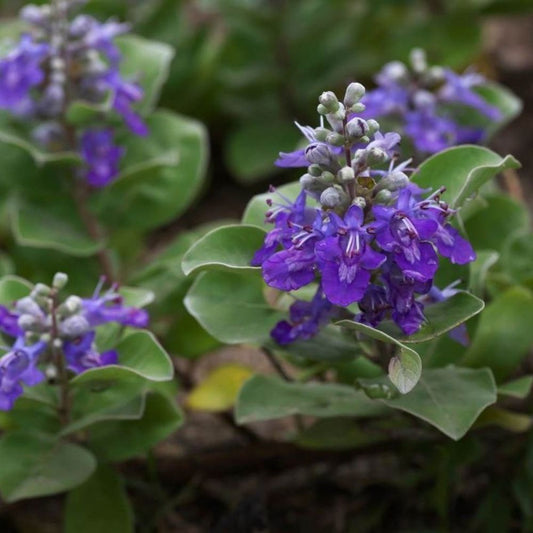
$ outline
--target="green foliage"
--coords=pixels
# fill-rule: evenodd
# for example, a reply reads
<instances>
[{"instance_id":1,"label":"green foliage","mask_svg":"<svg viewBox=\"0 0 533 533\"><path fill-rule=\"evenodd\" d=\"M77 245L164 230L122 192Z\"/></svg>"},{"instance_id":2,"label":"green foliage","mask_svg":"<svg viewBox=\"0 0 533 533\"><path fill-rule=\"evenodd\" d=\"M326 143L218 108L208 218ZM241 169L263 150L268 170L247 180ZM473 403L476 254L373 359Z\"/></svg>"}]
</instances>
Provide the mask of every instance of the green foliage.
<instances>
[{"instance_id":1,"label":"green foliage","mask_svg":"<svg viewBox=\"0 0 533 533\"><path fill-rule=\"evenodd\" d=\"M134 531L132 510L120 478L109 466L100 465L90 478L84 483L69 493L66 499L64 533L90 533L97 530L103 533L129 533Z\"/></svg>"},{"instance_id":2,"label":"green foliage","mask_svg":"<svg viewBox=\"0 0 533 533\"><path fill-rule=\"evenodd\" d=\"M78 445L58 441L54 437L27 430L8 432L0 440L0 455L3 459L0 468L0 490L5 500L11 502L22 499L53 494L68 490L84 482L95 470L96 462L92 454Z\"/></svg>"},{"instance_id":3,"label":"green foliage","mask_svg":"<svg viewBox=\"0 0 533 533\"><path fill-rule=\"evenodd\" d=\"M387 408L381 404L368 399L364 393L348 386L333 384L307 383L290 383L273 376L255 375L244 384L237 399L235 414L237 422L241 424L254 421L274 419L296 414L321 417L350 416L370 417L387 413Z\"/></svg>"}]
</instances>

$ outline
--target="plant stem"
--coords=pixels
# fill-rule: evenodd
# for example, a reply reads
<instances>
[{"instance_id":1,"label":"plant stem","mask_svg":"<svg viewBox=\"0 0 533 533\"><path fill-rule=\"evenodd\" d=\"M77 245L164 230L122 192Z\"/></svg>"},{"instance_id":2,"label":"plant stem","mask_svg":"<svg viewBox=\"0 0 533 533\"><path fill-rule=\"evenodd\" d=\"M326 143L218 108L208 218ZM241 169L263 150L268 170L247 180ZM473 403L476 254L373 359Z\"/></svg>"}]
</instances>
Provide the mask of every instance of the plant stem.
<instances>
[{"instance_id":1,"label":"plant stem","mask_svg":"<svg viewBox=\"0 0 533 533\"><path fill-rule=\"evenodd\" d=\"M87 232L92 239L96 241L102 241L106 238L98 220L88 207L88 201L90 194L88 186L74 175L74 185L72 193L76 207L82 222ZM62 112L59 121L63 130L67 146L67 150L72 151L76 151L78 145L76 128L67 121L67 113L72 99L68 73L64 85L65 94ZM59 54L65 65L65 71L70 73L69 62L69 57L66 48L67 34L68 24L66 12L61 9L59 0L53 0L52 6L56 19L55 31L60 34L60 43ZM102 274L104 274L109 282L115 281L112 261L109 252L106 248L102 248L96 253Z\"/></svg>"},{"instance_id":2,"label":"plant stem","mask_svg":"<svg viewBox=\"0 0 533 533\"><path fill-rule=\"evenodd\" d=\"M62 427L68 424L70 417L70 399L68 373L66 368L64 356L61 349L56 344L56 340L59 340L58 326L56 313L57 303L57 290L53 288L51 296L51 311L52 325L51 334L52 338L50 343L54 364L57 370L60 390L60 394L58 412Z\"/></svg>"},{"instance_id":3,"label":"plant stem","mask_svg":"<svg viewBox=\"0 0 533 533\"><path fill-rule=\"evenodd\" d=\"M286 372L281 365L272 352L267 348L263 346L261 349L262 352L269 361L271 365L276 371L278 375L288 382L292 382L293 380Z\"/></svg>"}]
</instances>

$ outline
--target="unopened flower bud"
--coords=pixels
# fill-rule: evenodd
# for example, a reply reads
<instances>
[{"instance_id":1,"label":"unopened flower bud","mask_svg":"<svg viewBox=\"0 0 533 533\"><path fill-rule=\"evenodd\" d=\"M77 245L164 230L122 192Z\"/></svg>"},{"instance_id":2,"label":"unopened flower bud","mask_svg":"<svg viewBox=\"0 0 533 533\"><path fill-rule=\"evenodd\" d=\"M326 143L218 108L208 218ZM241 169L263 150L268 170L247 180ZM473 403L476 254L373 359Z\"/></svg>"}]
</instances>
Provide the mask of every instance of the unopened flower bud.
<instances>
[{"instance_id":1,"label":"unopened flower bud","mask_svg":"<svg viewBox=\"0 0 533 533\"><path fill-rule=\"evenodd\" d=\"M378 75L377 80L380 85L401 84L406 83L409 79L409 72L405 64L399 61L393 61L386 64L382 69Z\"/></svg>"},{"instance_id":2,"label":"unopened flower bud","mask_svg":"<svg viewBox=\"0 0 533 533\"><path fill-rule=\"evenodd\" d=\"M58 375L58 373L57 368L52 364L48 364L45 369L45 373L47 380L52 381L56 379Z\"/></svg>"},{"instance_id":3,"label":"unopened flower bud","mask_svg":"<svg viewBox=\"0 0 533 533\"><path fill-rule=\"evenodd\" d=\"M38 317L43 314L42 310L38 304L30 297L26 297L19 300L15 303L15 310L20 314L27 314L32 315Z\"/></svg>"},{"instance_id":4,"label":"unopened flower bud","mask_svg":"<svg viewBox=\"0 0 533 533\"><path fill-rule=\"evenodd\" d=\"M386 189L392 192L398 191L408 185L409 179L407 175L399 171L395 171L382 178L374 190L378 191Z\"/></svg>"},{"instance_id":5,"label":"unopened flower bud","mask_svg":"<svg viewBox=\"0 0 533 533\"><path fill-rule=\"evenodd\" d=\"M51 339L51 335L49 333L45 333L41 335L39 339L43 342L46 343L50 343Z\"/></svg>"},{"instance_id":6,"label":"unopened flower bud","mask_svg":"<svg viewBox=\"0 0 533 533\"><path fill-rule=\"evenodd\" d=\"M334 146L342 146L345 144L345 140L344 136L340 134L335 132L330 132L326 138L326 142Z\"/></svg>"},{"instance_id":7,"label":"unopened flower bud","mask_svg":"<svg viewBox=\"0 0 533 533\"><path fill-rule=\"evenodd\" d=\"M321 182L319 178L306 173L300 177L299 181L303 189L310 192L315 193L320 193L324 189L324 185Z\"/></svg>"},{"instance_id":8,"label":"unopened flower bud","mask_svg":"<svg viewBox=\"0 0 533 533\"><path fill-rule=\"evenodd\" d=\"M59 272L54 275L54 276L52 285L54 289L60 290L64 288L68 282L68 275L64 273L60 272Z\"/></svg>"},{"instance_id":9,"label":"unopened flower bud","mask_svg":"<svg viewBox=\"0 0 533 533\"><path fill-rule=\"evenodd\" d=\"M47 16L45 11L40 7L33 4L29 4L22 8L20 12L20 18L24 21L32 25L43 27L49 22L49 17Z\"/></svg>"},{"instance_id":10,"label":"unopened flower bud","mask_svg":"<svg viewBox=\"0 0 533 533\"><path fill-rule=\"evenodd\" d=\"M325 142L327 137L331 132L328 128L319 127L314 129L314 131L317 141Z\"/></svg>"},{"instance_id":11,"label":"unopened flower bud","mask_svg":"<svg viewBox=\"0 0 533 533\"><path fill-rule=\"evenodd\" d=\"M413 102L416 108L421 109L425 109L432 108L436 102L436 99L435 95L428 91L424 90L419 90L414 94L413 98Z\"/></svg>"},{"instance_id":12,"label":"unopened flower bud","mask_svg":"<svg viewBox=\"0 0 533 533\"><path fill-rule=\"evenodd\" d=\"M410 56L410 61L412 68L415 73L420 74L428 69L425 51L419 48L416 48L411 51Z\"/></svg>"},{"instance_id":13,"label":"unopened flower bud","mask_svg":"<svg viewBox=\"0 0 533 533\"><path fill-rule=\"evenodd\" d=\"M386 151L378 147L373 147L367 151L366 157L367 161L370 166L382 164L388 161L390 158Z\"/></svg>"},{"instance_id":14,"label":"unopened flower bud","mask_svg":"<svg viewBox=\"0 0 533 533\"><path fill-rule=\"evenodd\" d=\"M364 209L366 206L366 202L365 198L361 197L357 197L353 199L352 204L352 205L362 208L360 209Z\"/></svg>"},{"instance_id":15,"label":"unopened flower bud","mask_svg":"<svg viewBox=\"0 0 533 533\"><path fill-rule=\"evenodd\" d=\"M42 324L34 315L30 314L23 314L19 316L17 322L18 326L24 331L38 331L42 329Z\"/></svg>"},{"instance_id":16,"label":"unopened flower bud","mask_svg":"<svg viewBox=\"0 0 533 533\"><path fill-rule=\"evenodd\" d=\"M323 170L320 166L321 165L313 164L308 167L308 173L316 177L320 176L322 174Z\"/></svg>"},{"instance_id":17,"label":"unopened flower bud","mask_svg":"<svg viewBox=\"0 0 533 533\"><path fill-rule=\"evenodd\" d=\"M384 189L385 190L380 190L375 197L374 200L377 203L383 204L387 204L391 201L392 197L392 194L390 190Z\"/></svg>"},{"instance_id":18,"label":"unopened flower bud","mask_svg":"<svg viewBox=\"0 0 533 533\"><path fill-rule=\"evenodd\" d=\"M49 296L51 292L51 288L46 285L41 283L37 283L34 287L33 291L37 295L45 296Z\"/></svg>"},{"instance_id":19,"label":"unopened flower bud","mask_svg":"<svg viewBox=\"0 0 533 533\"><path fill-rule=\"evenodd\" d=\"M335 182L335 175L332 173L328 171L323 171L325 172L322 172L319 178L320 182L325 185L327 185L331 184Z\"/></svg>"},{"instance_id":20,"label":"unopened flower bud","mask_svg":"<svg viewBox=\"0 0 533 533\"><path fill-rule=\"evenodd\" d=\"M89 323L85 317L81 315L75 315L68 318L61 322L59 327L61 335L72 338L81 336L89 331L90 327Z\"/></svg>"},{"instance_id":21,"label":"unopened flower bud","mask_svg":"<svg viewBox=\"0 0 533 533\"><path fill-rule=\"evenodd\" d=\"M347 195L343 191L338 188L334 187L329 187L323 191L320 197L320 202L324 208L334 209L340 207L347 204L348 200Z\"/></svg>"},{"instance_id":22,"label":"unopened flower bud","mask_svg":"<svg viewBox=\"0 0 533 533\"><path fill-rule=\"evenodd\" d=\"M321 94L319 98L319 103L326 108L328 113L335 113L339 108L340 104L338 100L336 94L331 91L326 91Z\"/></svg>"},{"instance_id":23,"label":"unopened flower bud","mask_svg":"<svg viewBox=\"0 0 533 533\"><path fill-rule=\"evenodd\" d=\"M67 314L74 314L80 311L82 307L82 299L77 296L72 295L68 297L62 305L61 307L64 308Z\"/></svg>"},{"instance_id":24,"label":"unopened flower bud","mask_svg":"<svg viewBox=\"0 0 533 533\"><path fill-rule=\"evenodd\" d=\"M440 66L433 66L428 69L423 78L424 83L428 86L432 88L444 82L445 78L445 69Z\"/></svg>"},{"instance_id":25,"label":"unopened flower bud","mask_svg":"<svg viewBox=\"0 0 533 533\"><path fill-rule=\"evenodd\" d=\"M380 125L376 120L372 119L368 119L367 121L368 129L369 127L368 134L370 136L374 136L375 133L380 130Z\"/></svg>"},{"instance_id":26,"label":"unopened flower bud","mask_svg":"<svg viewBox=\"0 0 533 533\"><path fill-rule=\"evenodd\" d=\"M311 163L328 166L332 160L332 155L329 149L326 144L320 143L316 143L308 146L305 151L305 156L307 160Z\"/></svg>"},{"instance_id":27,"label":"unopened flower bud","mask_svg":"<svg viewBox=\"0 0 533 533\"><path fill-rule=\"evenodd\" d=\"M52 343L54 348L59 349L61 349L63 345L63 343L61 339L57 338L55 338Z\"/></svg>"},{"instance_id":28,"label":"unopened flower bud","mask_svg":"<svg viewBox=\"0 0 533 533\"><path fill-rule=\"evenodd\" d=\"M343 102L344 102L345 107L349 109L357 103L358 103L360 99L364 96L365 92L365 88L362 84L355 82L351 82L348 86L346 90Z\"/></svg>"},{"instance_id":29,"label":"unopened flower bud","mask_svg":"<svg viewBox=\"0 0 533 533\"><path fill-rule=\"evenodd\" d=\"M363 137L368 133L369 129L367 122L363 118L356 117L349 121L346 126L346 131L349 137L353 139L357 139Z\"/></svg>"},{"instance_id":30,"label":"unopened flower bud","mask_svg":"<svg viewBox=\"0 0 533 533\"><path fill-rule=\"evenodd\" d=\"M343 167L337 174L339 182L342 183L346 183L355 180L355 173L352 167Z\"/></svg>"},{"instance_id":31,"label":"unopened flower bud","mask_svg":"<svg viewBox=\"0 0 533 533\"><path fill-rule=\"evenodd\" d=\"M354 113L360 113L366 109L366 105L360 102L358 102L350 107L349 110Z\"/></svg>"}]
</instances>

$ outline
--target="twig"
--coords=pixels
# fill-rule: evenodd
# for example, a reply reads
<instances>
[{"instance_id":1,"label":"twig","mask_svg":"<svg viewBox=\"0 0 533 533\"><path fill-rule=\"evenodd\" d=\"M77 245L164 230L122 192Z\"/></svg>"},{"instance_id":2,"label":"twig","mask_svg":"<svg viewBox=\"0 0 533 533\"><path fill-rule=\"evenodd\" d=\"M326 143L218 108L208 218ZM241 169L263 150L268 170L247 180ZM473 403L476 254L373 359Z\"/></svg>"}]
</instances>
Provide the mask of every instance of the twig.
<instances>
[{"instance_id":1,"label":"twig","mask_svg":"<svg viewBox=\"0 0 533 533\"><path fill-rule=\"evenodd\" d=\"M268 348L263 346L261 349L262 352L269 361L271 365L276 371L280 377L282 377L285 381L292 382L293 380L286 372L281 365L272 352Z\"/></svg>"}]
</instances>

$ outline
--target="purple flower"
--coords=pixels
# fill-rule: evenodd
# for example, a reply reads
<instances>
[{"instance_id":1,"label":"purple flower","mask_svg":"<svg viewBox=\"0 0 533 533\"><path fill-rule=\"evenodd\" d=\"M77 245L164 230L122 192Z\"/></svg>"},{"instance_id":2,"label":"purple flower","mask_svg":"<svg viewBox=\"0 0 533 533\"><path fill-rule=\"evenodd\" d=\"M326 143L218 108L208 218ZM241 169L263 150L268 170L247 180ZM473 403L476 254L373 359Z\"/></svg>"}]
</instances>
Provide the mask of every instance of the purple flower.
<instances>
[{"instance_id":1,"label":"purple flower","mask_svg":"<svg viewBox=\"0 0 533 533\"><path fill-rule=\"evenodd\" d=\"M83 134L81 138L81 155L86 165L85 178L91 186L100 188L105 186L113 180L119 173L119 162L124 153L124 149L114 144L113 139L113 131L110 129L88 129Z\"/></svg>"},{"instance_id":2,"label":"purple flower","mask_svg":"<svg viewBox=\"0 0 533 533\"><path fill-rule=\"evenodd\" d=\"M477 93L472 88L483 84L484 80L483 76L473 72L460 75L447 68L445 74L446 82L439 91L439 96L443 101L453 103L459 103L475 109L493 121L497 121L501 119L501 111L496 107L489 104Z\"/></svg>"},{"instance_id":3,"label":"purple flower","mask_svg":"<svg viewBox=\"0 0 533 533\"><path fill-rule=\"evenodd\" d=\"M15 114L28 114L32 109L32 103L30 97L30 90L44 81L45 75L41 65L49 52L49 46L45 44L35 43L30 35L23 34L17 46L6 56L0 60L0 108L7 109Z\"/></svg>"},{"instance_id":4,"label":"purple flower","mask_svg":"<svg viewBox=\"0 0 533 533\"><path fill-rule=\"evenodd\" d=\"M379 267L387 258L383 255L373 250L369 243L369 236L363 224L364 217L362 209L352 205L342 219L333 213L330 214L336 234L318 242L316 246L316 254L319 261L323 289L329 301L337 305L346 306L361 299L365 292L369 283L371 271Z\"/></svg>"},{"instance_id":5,"label":"purple flower","mask_svg":"<svg viewBox=\"0 0 533 533\"><path fill-rule=\"evenodd\" d=\"M0 359L0 410L10 410L13 406L16 399L23 394L23 389L22 385L33 386L43 381L45 377L43 373L36 367L38 357L46 347L45 342L39 342L30 346L26 346L23 337L18 337L11 350Z\"/></svg>"},{"instance_id":6,"label":"purple flower","mask_svg":"<svg viewBox=\"0 0 533 533\"><path fill-rule=\"evenodd\" d=\"M140 136L144 136L148 135L149 131L145 123L142 119L132 108L133 104L140 101L143 97L143 90L138 84L124 80L117 70L110 70L105 77L105 82L108 88L112 91L113 95L112 105L114 110L122 116L128 127L133 133Z\"/></svg>"},{"instance_id":7,"label":"purple flower","mask_svg":"<svg viewBox=\"0 0 533 533\"><path fill-rule=\"evenodd\" d=\"M81 373L88 369L111 365L118 363L118 353L112 350L100 353L96 350L94 345L95 331L90 331L84 335L73 340L64 343L63 349L66 359L68 369L77 374Z\"/></svg>"},{"instance_id":8,"label":"purple flower","mask_svg":"<svg viewBox=\"0 0 533 533\"><path fill-rule=\"evenodd\" d=\"M99 51L105 55L113 68L117 67L121 59L121 54L114 42L115 37L128 32L131 27L125 23L119 23L113 20L102 23L91 17L86 15L80 15L72 21L70 30L73 35L78 37L83 34L83 39L82 43L85 47Z\"/></svg>"},{"instance_id":9,"label":"purple flower","mask_svg":"<svg viewBox=\"0 0 533 533\"><path fill-rule=\"evenodd\" d=\"M8 335L13 337L17 337L21 335L22 331L18 325L18 315L11 312L4 306L0 305L0 330L4 333Z\"/></svg>"},{"instance_id":10,"label":"purple flower","mask_svg":"<svg viewBox=\"0 0 533 533\"><path fill-rule=\"evenodd\" d=\"M147 326L149 321L148 313L145 310L133 307L124 306L122 296L116 292L116 287L112 287L109 291L100 296L100 289L101 285L100 283L91 299L82 299L83 314L92 328L110 322L116 322L126 326L138 328L143 328Z\"/></svg>"},{"instance_id":11,"label":"purple flower","mask_svg":"<svg viewBox=\"0 0 533 533\"><path fill-rule=\"evenodd\" d=\"M378 285L370 284L367 289L363 297L358 303L361 313L355 318L362 323L375 327L385 318L387 312L391 310L391 304L388 293L384 287Z\"/></svg>"},{"instance_id":12,"label":"purple flower","mask_svg":"<svg viewBox=\"0 0 533 533\"><path fill-rule=\"evenodd\" d=\"M266 201L270 208L266 215L266 221L275 225L274 229L267 233L263 246L255 253L251 263L254 266L260 266L269 257L282 245L286 248L292 247L292 238L299 227L305 227L311 224L316 216L316 210L311 208L306 207L307 194L302 190L294 202L279 193L277 193L283 203L275 203L270 200Z\"/></svg>"},{"instance_id":13,"label":"purple flower","mask_svg":"<svg viewBox=\"0 0 533 533\"><path fill-rule=\"evenodd\" d=\"M277 324L271 332L272 337L279 345L286 345L299 340L305 340L310 338L317 334L321 326L325 324L331 318L333 311L333 305L324 297L320 285L317 291L311 302L301 301L297 301L291 305L289 312L289 321L282 321Z\"/></svg>"},{"instance_id":14,"label":"purple flower","mask_svg":"<svg viewBox=\"0 0 533 533\"><path fill-rule=\"evenodd\" d=\"M376 236L376 240L382 250L391 253L396 263L409 275L421 281L432 279L438 267L438 259L432 245L427 241L431 239L439 227L437 221L427 218L421 218L419 212L421 208L418 203L413 205L412 192L408 189L404 189L400 192L396 207L374 206L373 213L376 219L372 229Z\"/></svg>"}]
</instances>

